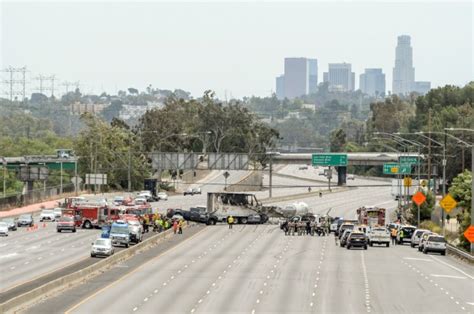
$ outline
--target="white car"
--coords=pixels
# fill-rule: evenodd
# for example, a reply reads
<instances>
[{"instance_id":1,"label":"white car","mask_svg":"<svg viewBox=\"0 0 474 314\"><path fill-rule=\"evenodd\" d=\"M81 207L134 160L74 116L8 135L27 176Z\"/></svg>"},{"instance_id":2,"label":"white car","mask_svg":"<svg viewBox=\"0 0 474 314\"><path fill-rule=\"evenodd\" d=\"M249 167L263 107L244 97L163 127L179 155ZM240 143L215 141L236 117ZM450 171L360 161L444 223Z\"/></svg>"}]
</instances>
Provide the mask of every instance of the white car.
<instances>
[{"instance_id":1,"label":"white car","mask_svg":"<svg viewBox=\"0 0 474 314\"><path fill-rule=\"evenodd\" d=\"M346 178L348 179L346 180L355 180L355 178L353 174L348 174Z\"/></svg>"},{"instance_id":2,"label":"white car","mask_svg":"<svg viewBox=\"0 0 474 314\"><path fill-rule=\"evenodd\" d=\"M428 237L424 245L423 252L425 255L429 252L438 252L442 254L440 255L445 255L446 253L446 241L444 237L440 235L434 235L435 234L428 236Z\"/></svg>"},{"instance_id":3,"label":"white car","mask_svg":"<svg viewBox=\"0 0 474 314\"><path fill-rule=\"evenodd\" d=\"M45 220L51 221L55 221L56 218L55 215L54 211L50 209L45 209L44 211L43 209L40 215L40 222L47 221Z\"/></svg>"},{"instance_id":4,"label":"white car","mask_svg":"<svg viewBox=\"0 0 474 314\"><path fill-rule=\"evenodd\" d=\"M138 197L134 199L134 204L137 205L143 205L147 204L147 199L144 197Z\"/></svg>"},{"instance_id":5,"label":"white car","mask_svg":"<svg viewBox=\"0 0 474 314\"><path fill-rule=\"evenodd\" d=\"M424 233L430 230L422 229L416 229L413 234L411 240L410 246L413 248L419 245L420 239L423 234Z\"/></svg>"},{"instance_id":6,"label":"white car","mask_svg":"<svg viewBox=\"0 0 474 314\"><path fill-rule=\"evenodd\" d=\"M158 199L161 200L168 200L168 195L164 192L159 192L157 195Z\"/></svg>"},{"instance_id":7,"label":"white car","mask_svg":"<svg viewBox=\"0 0 474 314\"><path fill-rule=\"evenodd\" d=\"M54 207L53 212L55 216L55 218L60 218L62 215L62 208L55 208Z\"/></svg>"},{"instance_id":8,"label":"white car","mask_svg":"<svg viewBox=\"0 0 474 314\"><path fill-rule=\"evenodd\" d=\"M373 247L373 244L385 244L386 248L390 246L390 235L387 229L383 227L377 227L370 229L372 230L368 233L368 237L369 245Z\"/></svg>"},{"instance_id":9,"label":"white car","mask_svg":"<svg viewBox=\"0 0 474 314\"><path fill-rule=\"evenodd\" d=\"M8 236L8 230L9 232L8 224L5 222L0 222L0 235L4 236Z\"/></svg>"},{"instance_id":10,"label":"white car","mask_svg":"<svg viewBox=\"0 0 474 314\"><path fill-rule=\"evenodd\" d=\"M97 238L92 244L91 253L91 257L102 256L110 256L114 254L114 248L112 245L111 239L101 238Z\"/></svg>"}]
</instances>

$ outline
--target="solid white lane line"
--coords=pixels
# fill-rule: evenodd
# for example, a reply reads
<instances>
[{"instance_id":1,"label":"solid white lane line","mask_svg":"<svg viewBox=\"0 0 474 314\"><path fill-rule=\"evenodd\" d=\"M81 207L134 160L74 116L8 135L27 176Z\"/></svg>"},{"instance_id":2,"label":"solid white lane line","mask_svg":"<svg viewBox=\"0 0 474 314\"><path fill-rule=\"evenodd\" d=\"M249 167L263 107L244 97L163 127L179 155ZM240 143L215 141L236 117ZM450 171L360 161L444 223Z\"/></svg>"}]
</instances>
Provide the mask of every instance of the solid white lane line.
<instances>
[{"instance_id":1,"label":"solid white lane line","mask_svg":"<svg viewBox=\"0 0 474 314\"><path fill-rule=\"evenodd\" d=\"M435 277L449 278L456 279L467 279L467 277L457 276L446 275L438 274L430 274L430 276Z\"/></svg>"},{"instance_id":2,"label":"solid white lane line","mask_svg":"<svg viewBox=\"0 0 474 314\"><path fill-rule=\"evenodd\" d=\"M445 265L453 269L474 280L474 277L468 274L462 270L448 263L443 261L438 258L436 258L430 255L430 259L431 258L436 261Z\"/></svg>"}]
</instances>

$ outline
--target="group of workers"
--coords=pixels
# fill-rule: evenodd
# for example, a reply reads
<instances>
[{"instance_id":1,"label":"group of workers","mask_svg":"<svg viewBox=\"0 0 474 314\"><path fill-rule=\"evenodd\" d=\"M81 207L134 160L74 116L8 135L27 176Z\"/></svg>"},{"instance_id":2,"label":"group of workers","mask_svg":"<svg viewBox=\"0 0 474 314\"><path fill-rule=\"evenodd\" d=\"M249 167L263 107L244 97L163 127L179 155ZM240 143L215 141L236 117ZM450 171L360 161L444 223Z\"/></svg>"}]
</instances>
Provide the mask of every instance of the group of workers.
<instances>
[{"instance_id":1,"label":"group of workers","mask_svg":"<svg viewBox=\"0 0 474 314\"><path fill-rule=\"evenodd\" d=\"M149 227L152 226L154 232L161 232L166 230L172 227L175 234L182 234L182 229L185 223L183 219L170 219L157 213L148 215L144 215L141 219L142 224L144 232L149 232Z\"/></svg>"},{"instance_id":2,"label":"group of workers","mask_svg":"<svg viewBox=\"0 0 474 314\"><path fill-rule=\"evenodd\" d=\"M306 235L314 235L315 233L319 235L325 235L329 232L327 224L323 222L319 222L319 223L314 220L309 220L305 221L301 220L297 221L293 220L287 220L281 225L281 229L285 232L285 235L292 235L290 236L299 235L297 236Z\"/></svg>"}]
</instances>

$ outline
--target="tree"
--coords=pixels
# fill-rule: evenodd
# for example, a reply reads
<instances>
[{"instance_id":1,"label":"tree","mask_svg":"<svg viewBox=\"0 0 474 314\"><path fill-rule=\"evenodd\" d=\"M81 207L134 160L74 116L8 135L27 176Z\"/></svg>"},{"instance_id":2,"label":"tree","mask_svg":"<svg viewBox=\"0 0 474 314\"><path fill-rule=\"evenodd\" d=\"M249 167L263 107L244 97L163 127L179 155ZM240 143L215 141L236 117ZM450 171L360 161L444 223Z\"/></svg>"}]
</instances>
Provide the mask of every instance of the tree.
<instances>
[{"instance_id":1,"label":"tree","mask_svg":"<svg viewBox=\"0 0 474 314\"><path fill-rule=\"evenodd\" d=\"M130 87L129 89L128 87L128 92L133 95L133 94L138 95L139 93L138 89Z\"/></svg>"},{"instance_id":2,"label":"tree","mask_svg":"<svg viewBox=\"0 0 474 314\"><path fill-rule=\"evenodd\" d=\"M470 226L472 210L471 206L472 192L471 193L472 181L472 174L470 171L466 170L453 179L453 183L449 189L449 192L458 203L458 207L462 208L461 217L462 221L459 227L459 231L460 235L459 238L460 242L459 246L467 251L469 248L469 243L463 234L465 230Z\"/></svg>"},{"instance_id":3,"label":"tree","mask_svg":"<svg viewBox=\"0 0 474 314\"><path fill-rule=\"evenodd\" d=\"M330 141L330 148L331 152L340 152L344 151L345 146L347 142L346 141L346 135L343 129L338 129L331 132Z\"/></svg>"}]
</instances>

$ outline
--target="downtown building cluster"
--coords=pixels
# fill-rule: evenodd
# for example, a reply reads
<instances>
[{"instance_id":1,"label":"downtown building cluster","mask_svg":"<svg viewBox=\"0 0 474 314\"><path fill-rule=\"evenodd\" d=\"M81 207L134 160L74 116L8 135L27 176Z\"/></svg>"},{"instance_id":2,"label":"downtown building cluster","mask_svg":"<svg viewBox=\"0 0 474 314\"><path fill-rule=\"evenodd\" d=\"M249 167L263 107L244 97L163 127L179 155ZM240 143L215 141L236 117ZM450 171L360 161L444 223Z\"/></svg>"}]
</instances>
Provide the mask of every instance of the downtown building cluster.
<instances>
[{"instance_id":1,"label":"downtown building cluster","mask_svg":"<svg viewBox=\"0 0 474 314\"><path fill-rule=\"evenodd\" d=\"M318 87L318 60L313 58L304 58L285 58L284 63L284 73L276 78L276 94L279 99L287 98L291 99L315 93ZM415 81L415 69L413 66L413 53L410 36L403 35L398 37L398 41L396 49L395 64L393 71L392 94L401 95L409 95L412 91L421 94L426 94L431 88L431 83L423 81ZM323 82L328 84L329 91L342 92L346 92L355 91L355 74L352 70L352 64L344 62L342 63L328 63L328 71L323 73ZM386 93L386 84L385 75L381 68L366 68L364 72L359 77L359 90L368 95L378 97L384 97Z\"/></svg>"}]
</instances>

